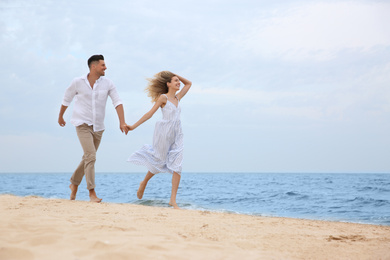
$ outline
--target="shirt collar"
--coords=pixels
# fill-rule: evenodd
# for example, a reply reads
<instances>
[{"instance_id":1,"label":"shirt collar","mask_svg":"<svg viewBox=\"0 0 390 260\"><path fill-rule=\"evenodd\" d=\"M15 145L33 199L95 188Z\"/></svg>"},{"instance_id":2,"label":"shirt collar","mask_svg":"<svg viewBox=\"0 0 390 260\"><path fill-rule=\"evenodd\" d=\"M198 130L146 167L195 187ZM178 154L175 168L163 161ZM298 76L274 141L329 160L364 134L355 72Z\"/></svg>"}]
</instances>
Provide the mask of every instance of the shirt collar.
<instances>
[{"instance_id":1,"label":"shirt collar","mask_svg":"<svg viewBox=\"0 0 390 260\"><path fill-rule=\"evenodd\" d=\"M82 78L87 81L88 81L88 77L89 73L88 73L86 74L82 77ZM102 76L98 78L96 82L99 82L101 80L103 79L101 78L105 76Z\"/></svg>"}]
</instances>

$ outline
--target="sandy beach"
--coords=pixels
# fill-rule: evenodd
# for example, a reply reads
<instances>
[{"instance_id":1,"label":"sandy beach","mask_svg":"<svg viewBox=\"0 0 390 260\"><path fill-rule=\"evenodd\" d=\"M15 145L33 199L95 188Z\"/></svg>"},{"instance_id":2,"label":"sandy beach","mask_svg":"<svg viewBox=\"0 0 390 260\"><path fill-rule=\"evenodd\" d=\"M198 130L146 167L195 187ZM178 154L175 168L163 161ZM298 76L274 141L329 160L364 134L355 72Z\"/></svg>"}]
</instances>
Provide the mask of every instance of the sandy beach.
<instances>
[{"instance_id":1,"label":"sandy beach","mask_svg":"<svg viewBox=\"0 0 390 260\"><path fill-rule=\"evenodd\" d=\"M9 195L0 195L0 259L159 259L338 259L390 259L390 227L361 224L268 217L264 217L190 210L182 210L125 204L103 203L92 203L84 201L73 201L62 199L48 199L34 196L20 197Z\"/></svg>"}]
</instances>

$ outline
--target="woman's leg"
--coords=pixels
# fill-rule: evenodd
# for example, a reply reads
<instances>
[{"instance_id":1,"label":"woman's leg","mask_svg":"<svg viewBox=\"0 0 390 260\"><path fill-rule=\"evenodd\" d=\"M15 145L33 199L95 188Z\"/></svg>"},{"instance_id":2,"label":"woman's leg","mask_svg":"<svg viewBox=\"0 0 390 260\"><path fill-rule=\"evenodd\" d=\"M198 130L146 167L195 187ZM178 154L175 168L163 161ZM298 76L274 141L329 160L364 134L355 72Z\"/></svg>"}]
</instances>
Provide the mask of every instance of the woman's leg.
<instances>
[{"instance_id":1,"label":"woman's leg","mask_svg":"<svg viewBox=\"0 0 390 260\"><path fill-rule=\"evenodd\" d=\"M177 172L174 172L172 178L172 187L171 198L169 204L170 205L174 207L175 209L179 209L178 205L176 203L176 197L180 181L181 177Z\"/></svg>"},{"instance_id":2,"label":"woman's leg","mask_svg":"<svg viewBox=\"0 0 390 260\"><path fill-rule=\"evenodd\" d=\"M143 181L140 184L139 188L137 192L137 195L138 199L142 199L144 192L145 189L148 182L154 175L155 174L152 174L149 170L145 177Z\"/></svg>"}]
</instances>

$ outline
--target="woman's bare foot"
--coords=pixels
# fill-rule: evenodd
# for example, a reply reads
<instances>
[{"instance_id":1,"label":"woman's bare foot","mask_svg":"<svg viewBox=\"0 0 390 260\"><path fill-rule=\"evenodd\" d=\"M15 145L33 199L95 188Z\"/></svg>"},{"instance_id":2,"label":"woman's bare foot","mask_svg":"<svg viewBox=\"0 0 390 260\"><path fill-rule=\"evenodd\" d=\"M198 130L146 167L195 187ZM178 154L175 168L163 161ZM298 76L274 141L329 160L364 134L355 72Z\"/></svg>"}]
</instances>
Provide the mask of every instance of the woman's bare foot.
<instances>
[{"instance_id":1,"label":"woman's bare foot","mask_svg":"<svg viewBox=\"0 0 390 260\"><path fill-rule=\"evenodd\" d=\"M137 195L138 199L142 199L146 186L145 180L144 182L143 180L140 184L138 191L137 190Z\"/></svg>"},{"instance_id":2,"label":"woman's bare foot","mask_svg":"<svg viewBox=\"0 0 390 260\"><path fill-rule=\"evenodd\" d=\"M91 202L95 202L99 203L103 200L100 198L98 198L94 189L93 189L89 190L90 203Z\"/></svg>"},{"instance_id":3,"label":"woman's bare foot","mask_svg":"<svg viewBox=\"0 0 390 260\"><path fill-rule=\"evenodd\" d=\"M69 187L71 191L70 200L74 200L76 199L77 189L78 191L78 186L73 184L70 184Z\"/></svg>"},{"instance_id":4,"label":"woman's bare foot","mask_svg":"<svg viewBox=\"0 0 390 260\"><path fill-rule=\"evenodd\" d=\"M180 209L180 207L177 207L179 206L175 203L177 202L169 202L169 205L173 207L175 209Z\"/></svg>"}]
</instances>

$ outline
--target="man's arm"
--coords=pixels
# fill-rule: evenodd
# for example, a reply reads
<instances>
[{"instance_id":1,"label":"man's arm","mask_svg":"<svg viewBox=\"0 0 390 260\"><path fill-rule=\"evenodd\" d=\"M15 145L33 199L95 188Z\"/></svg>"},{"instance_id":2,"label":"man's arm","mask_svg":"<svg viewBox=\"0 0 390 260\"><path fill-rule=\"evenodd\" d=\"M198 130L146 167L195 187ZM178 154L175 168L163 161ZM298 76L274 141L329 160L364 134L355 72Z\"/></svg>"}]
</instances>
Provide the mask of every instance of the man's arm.
<instances>
[{"instance_id":1,"label":"man's arm","mask_svg":"<svg viewBox=\"0 0 390 260\"><path fill-rule=\"evenodd\" d=\"M68 107L68 106L61 105L60 111L59 114L58 122L61 127L63 127L67 124L66 123L63 118L63 116L65 112Z\"/></svg>"},{"instance_id":2,"label":"man's arm","mask_svg":"<svg viewBox=\"0 0 390 260\"><path fill-rule=\"evenodd\" d=\"M76 89L77 80L73 80L70 85L66 90L64 96L60 110L58 120L59 125L62 127L63 127L67 124L66 123L63 118L63 116L68 107L71 103L73 99L77 92Z\"/></svg>"},{"instance_id":3,"label":"man's arm","mask_svg":"<svg viewBox=\"0 0 390 260\"><path fill-rule=\"evenodd\" d=\"M122 104L119 105L115 107L117 108L115 108L117 112L119 121L120 123L120 130L126 134L127 136L128 130L128 126L125 122L124 109Z\"/></svg>"}]
</instances>

